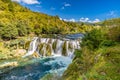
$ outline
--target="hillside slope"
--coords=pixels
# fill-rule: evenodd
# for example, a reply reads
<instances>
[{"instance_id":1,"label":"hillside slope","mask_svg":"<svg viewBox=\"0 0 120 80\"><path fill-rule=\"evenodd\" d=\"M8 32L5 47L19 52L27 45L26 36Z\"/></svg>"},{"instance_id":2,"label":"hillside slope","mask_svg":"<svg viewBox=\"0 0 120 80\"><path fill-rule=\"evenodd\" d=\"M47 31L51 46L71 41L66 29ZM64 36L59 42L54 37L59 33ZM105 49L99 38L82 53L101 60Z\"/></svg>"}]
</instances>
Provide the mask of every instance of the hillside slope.
<instances>
[{"instance_id":1,"label":"hillside slope","mask_svg":"<svg viewBox=\"0 0 120 80\"><path fill-rule=\"evenodd\" d=\"M1 27L3 26L13 26L18 29L18 34L16 31L16 36L19 35L19 36L23 36L27 34L28 33L33 33L33 32L38 35L41 34L60 34L73 33L84 32L86 28L86 26L82 27L81 25L71 22L67 22L60 20L58 16L52 16L45 14L31 11L31 10L27 8L22 6L19 4L15 2L13 2L10 0L0 0L0 23ZM3 29L5 30L6 27ZM23 31L20 30L23 29ZM1 32L0 34L2 34Z\"/></svg>"},{"instance_id":2,"label":"hillside slope","mask_svg":"<svg viewBox=\"0 0 120 80\"><path fill-rule=\"evenodd\" d=\"M100 29L99 29L91 30L93 31L87 33L83 39L81 45L81 50L76 50L75 55L75 57L72 63L64 73L63 78L63 80L120 80L120 61L120 23L120 18L116 19L113 19L104 21L104 22L100 24L104 26Z\"/></svg>"}]
</instances>

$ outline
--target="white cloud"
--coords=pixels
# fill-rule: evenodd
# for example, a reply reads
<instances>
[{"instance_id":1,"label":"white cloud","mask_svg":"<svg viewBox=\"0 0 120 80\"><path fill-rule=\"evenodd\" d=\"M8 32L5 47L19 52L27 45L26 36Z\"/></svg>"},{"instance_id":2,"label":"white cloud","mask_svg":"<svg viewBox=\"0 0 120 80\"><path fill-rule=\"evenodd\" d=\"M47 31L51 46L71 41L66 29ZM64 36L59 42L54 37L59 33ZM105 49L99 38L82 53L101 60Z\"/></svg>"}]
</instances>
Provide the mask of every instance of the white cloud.
<instances>
[{"instance_id":1,"label":"white cloud","mask_svg":"<svg viewBox=\"0 0 120 80\"><path fill-rule=\"evenodd\" d=\"M17 2L21 2L21 0L11 0Z\"/></svg>"},{"instance_id":2,"label":"white cloud","mask_svg":"<svg viewBox=\"0 0 120 80\"><path fill-rule=\"evenodd\" d=\"M100 20L96 18L97 19L91 20L88 18L86 18L82 17L81 19L80 17L80 22L85 22L92 23L96 23L100 22Z\"/></svg>"},{"instance_id":3,"label":"white cloud","mask_svg":"<svg viewBox=\"0 0 120 80\"><path fill-rule=\"evenodd\" d=\"M73 19L68 20L71 22L75 22L75 19L71 18Z\"/></svg>"},{"instance_id":4,"label":"white cloud","mask_svg":"<svg viewBox=\"0 0 120 80\"><path fill-rule=\"evenodd\" d=\"M64 20L60 17L59 18L60 20Z\"/></svg>"},{"instance_id":5,"label":"white cloud","mask_svg":"<svg viewBox=\"0 0 120 80\"><path fill-rule=\"evenodd\" d=\"M88 18L86 18L82 17L82 19L81 17L79 21L82 22L95 23L101 22L100 21L100 20L96 18L97 19L91 20ZM78 21L73 18L69 19L64 19L60 18L58 19L63 20L67 22L75 22Z\"/></svg>"},{"instance_id":6,"label":"white cloud","mask_svg":"<svg viewBox=\"0 0 120 80\"><path fill-rule=\"evenodd\" d=\"M70 7L72 5L68 3L65 3L64 6L66 7Z\"/></svg>"},{"instance_id":7,"label":"white cloud","mask_svg":"<svg viewBox=\"0 0 120 80\"><path fill-rule=\"evenodd\" d=\"M89 20L89 18L82 18L84 17L80 18L80 22L88 22Z\"/></svg>"},{"instance_id":8,"label":"white cloud","mask_svg":"<svg viewBox=\"0 0 120 80\"><path fill-rule=\"evenodd\" d=\"M71 5L71 4L64 2L62 7L61 8L63 11L65 8L66 7L70 7Z\"/></svg>"},{"instance_id":9,"label":"white cloud","mask_svg":"<svg viewBox=\"0 0 120 80\"><path fill-rule=\"evenodd\" d=\"M69 22L74 22L77 21L73 18L69 19L64 19L60 18L63 20Z\"/></svg>"},{"instance_id":10,"label":"white cloud","mask_svg":"<svg viewBox=\"0 0 120 80\"><path fill-rule=\"evenodd\" d=\"M70 20L64 19L62 20L66 21L68 21Z\"/></svg>"},{"instance_id":11,"label":"white cloud","mask_svg":"<svg viewBox=\"0 0 120 80\"><path fill-rule=\"evenodd\" d=\"M100 22L100 20L98 19L96 19L91 22L96 23Z\"/></svg>"},{"instance_id":12,"label":"white cloud","mask_svg":"<svg viewBox=\"0 0 120 80\"><path fill-rule=\"evenodd\" d=\"M115 11L110 11L107 15L107 16L112 17L116 17L117 16L117 12Z\"/></svg>"},{"instance_id":13,"label":"white cloud","mask_svg":"<svg viewBox=\"0 0 120 80\"><path fill-rule=\"evenodd\" d=\"M49 9L54 10L57 8L52 7Z\"/></svg>"},{"instance_id":14,"label":"white cloud","mask_svg":"<svg viewBox=\"0 0 120 80\"><path fill-rule=\"evenodd\" d=\"M22 2L28 4L39 4L42 3L37 0L13 0L11 1Z\"/></svg>"}]
</instances>

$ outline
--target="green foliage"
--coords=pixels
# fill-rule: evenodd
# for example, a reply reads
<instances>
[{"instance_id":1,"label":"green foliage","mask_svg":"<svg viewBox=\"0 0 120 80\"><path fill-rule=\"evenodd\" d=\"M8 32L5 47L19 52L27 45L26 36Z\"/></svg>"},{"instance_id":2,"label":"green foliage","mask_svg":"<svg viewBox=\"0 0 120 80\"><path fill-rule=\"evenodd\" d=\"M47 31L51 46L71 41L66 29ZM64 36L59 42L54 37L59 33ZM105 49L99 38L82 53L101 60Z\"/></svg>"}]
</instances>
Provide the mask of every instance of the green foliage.
<instances>
[{"instance_id":1,"label":"green foliage","mask_svg":"<svg viewBox=\"0 0 120 80\"><path fill-rule=\"evenodd\" d=\"M11 1L8 5L9 11L14 12L14 7L12 2Z\"/></svg>"},{"instance_id":2,"label":"green foliage","mask_svg":"<svg viewBox=\"0 0 120 80\"><path fill-rule=\"evenodd\" d=\"M48 44L46 44L46 56L51 56L52 52L51 46Z\"/></svg>"},{"instance_id":3,"label":"green foliage","mask_svg":"<svg viewBox=\"0 0 120 80\"><path fill-rule=\"evenodd\" d=\"M82 50L75 50L74 54L76 55L74 59L78 58L82 58Z\"/></svg>"},{"instance_id":4,"label":"green foliage","mask_svg":"<svg viewBox=\"0 0 120 80\"><path fill-rule=\"evenodd\" d=\"M56 51L57 43L57 39L54 43L53 41L52 47L54 51L55 52L56 52L55 49Z\"/></svg>"},{"instance_id":5,"label":"green foliage","mask_svg":"<svg viewBox=\"0 0 120 80\"><path fill-rule=\"evenodd\" d=\"M110 28L108 34L108 38L111 40L115 41L120 42L120 25L118 25L118 26Z\"/></svg>"},{"instance_id":6,"label":"green foliage","mask_svg":"<svg viewBox=\"0 0 120 80\"><path fill-rule=\"evenodd\" d=\"M101 42L100 47L108 47L113 46L117 44L115 41L107 40L105 40Z\"/></svg>"},{"instance_id":7,"label":"green foliage","mask_svg":"<svg viewBox=\"0 0 120 80\"><path fill-rule=\"evenodd\" d=\"M40 52L40 55L44 56L44 53L43 48L45 44L43 43L41 44L39 44L38 48Z\"/></svg>"},{"instance_id":8,"label":"green foliage","mask_svg":"<svg viewBox=\"0 0 120 80\"><path fill-rule=\"evenodd\" d=\"M23 36L27 35L28 31L27 30L27 24L26 26L23 22L19 22L16 26L18 30L18 34L19 36Z\"/></svg>"},{"instance_id":9,"label":"green foliage","mask_svg":"<svg viewBox=\"0 0 120 80\"><path fill-rule=\"evenodd\" d=\"M63 56L67 56L67 42L65 41L62 47L62 54Z\"/></svg>"},{"instance_id":10,"label":"green foliage","mask_svg":"<svg viewBox=\"0 0 120 80\"><path fill-rule=\"evenodd\" d=\"M10 0L0 0L6 3L10 3L12 1Z\"/></svg>"},{"instance_id":11,"label":"green foliage","mask_svg":"<svg viewBox=\"0 0 120 80\"><path fill-rule=\"evenodd\" d=\"M24 36L29 33L30 34L34 34L34 33L39 36L39 35L44 34L61 34L76 33L89 31L94 28L93 27L85 24L83 25L79 25L78 23L70 22L66 22L62 20L59 19L59 16L55 15L57 16L50 16L46 14L35 12L30 11L30 9L28 9L25 7L23 7L19 4L15 2L11 2L11 0L0 0L0 5L1 3L0 8L1 12L0 13L0 22L5 24L5 27L7 23L8 24L15 25L18 29L18 37L20 36Z\"/></svg>"},{"instance_id":12,"label":"green foliage","mask_svg":"<svg viewBox=\"0 0 120 80\"><path fill-rule=\"evenodd\" d=\"M34 31L36 35L40 35L42 32L42 30L39 24L36 24L34 27Z\"/></svg>"},{"instance_id":13,"label":"green foliage","mask_svg":"<svg viewBox=\"0 0 120 80\"><path fill-rule=\"evenodd\" d=\"M114 27L108 27L98 30L92 30L92 31L87 33L83 39L82 44L82 49L80 50L75 51L75 58L74 58L72 63L64 73L63 75L63 79L66 80L119 80L120 78L120 60L120 45L118 35L119 37L119 31L118 26ZM110 36L111 35L113 36Z\"/></svg>"},{"instance_id":14,"label":"green foliage","mask_svg":"<svg viewBox=\"0 0 120 80\"><path fill-rule=\"evenodd\" d=\"M100 44L101 44L102 41L106 40L106 38L105 34L102 30L96 29L92 30L92 31L87 33L86 35L85 33L85 37L83 39L82 45L80 46L87 46L91 49L98 49Z\"/></svg>"},{"instance_id":15,"label":"green foliage","mask_svg":"<svg viewBox=\"0 0 120 80\"><path fill-rule=\"evenodd\" d=\"M41 79L39 80L64 80L60 77L62 76L57 75L59 74L53 73L51 74L47 74Z\"/></svg>"},{"instance_id":16,"label":"green foliage","mask_svg":"<svg viewBox=\"0 0 120 80\"><path fill-rule=\"evenodd\" d=\"M1 32L0 33L3 39L9 39L16 38L18 35L18 31L16 27L17 26L12 25L8 24L10 25L7 25L1 28Z\"/></svg>"},{"instance_id":17,"label":"green foliage","mask_svg":"<svg viewBox=\"0 0 120 80\"><path fill-rule=\"evenodd\" d=\"M27 51L29 48L29 46L31 41L27 41L24 45L24 47Z\"/></svg>"},{"instance_id":18,"label":"green foliage","mask_svg":"<svg viewBox=\"0 0 120 80\"><path fill-rule=\"evenodd\" d=\"M78 78L81 74L79 71L81 68L81 64L80 66L81 61L78 59L76 59L76 60L71 63L73 64L70 64L67 70L67 71L64 72L63 76L63 80L77 80Z\"/></svg>"}]
</instances>

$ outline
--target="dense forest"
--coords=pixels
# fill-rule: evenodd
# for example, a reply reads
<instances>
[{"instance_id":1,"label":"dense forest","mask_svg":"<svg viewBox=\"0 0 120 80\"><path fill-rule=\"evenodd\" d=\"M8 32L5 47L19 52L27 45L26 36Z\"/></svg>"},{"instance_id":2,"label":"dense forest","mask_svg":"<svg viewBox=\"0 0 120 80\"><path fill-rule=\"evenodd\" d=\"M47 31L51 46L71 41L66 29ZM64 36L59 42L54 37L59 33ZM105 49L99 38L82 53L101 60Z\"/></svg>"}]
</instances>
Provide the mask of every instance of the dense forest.
<instances>
[{"instance_id":1,"label":"dense forest","mask_svg":"<svg viewBox=\"0 0 120 80\"><path fill-rule=\"evenodd\" d=\"M59 17L60 16L55 15L57 16L52 16L45 14L31 11L31 10L25 7L23 7L19 4L15 2L11 2L11 0L0 0L0 31L1 29L0 33L0 37L3 39L13 39L19 37L28 35L33 34L37 35L44 34L62 34L73 33L84 32L88 30L88 26L91 31L92 27L92 25L91 28L89 26L91 25L85 25L84 23L77 24L73 22L65 22L64 20L60 20Z\"/></svg>"},{"instance_id":2,"label":"dense forest","mask_svg":"<svg viewBox=\"0 0 120 80\"><path fill-rule=\"evenodd\" d=\"M50 35L51 38L51 33L53 37L53 34L65 34L80 33L84 33L88 31L90 31L94 28L96 28L95 26L82 23L68 22L59 19L59 16L52 16L45 14L31 11L31 10L27 8L22 6L18 3L17 2L13 2L10 0L0 0L0 60L4 59L15 58L16 56L15 54L19 52L19 49L23 49L27 50L29 46L29 44L32 38L35 36L45 37ZM20 55L16 55L18 56L22 56ZM30 40L28 39L29 37L30 39Z\"/></svg>"},{"instance_id":3,"label":"dense forest","mask_svg":"<svg viewBox=\"0 0 120 80\"><path fill-rule=\"evenodd\" d=\"M84 37L83 37L81 45L81 49L75 51L75 56L72 62L64 73L63 76L58 79L55 77L55 80L104 80L119 80L120 78L120 27L120 18L112 19L103 21L95 24L91 24L78 22L68 22L59 19L59 16L52 16L45 14L31 11L31 10L25 7L24 7L17 3L10 0L0 0L0 63L1 63L5 60L13 59L17 58L17 60L22 62L21 57L25 54L28 49L31 39L35 36L40 36L44 34L67 34L80 33L84 33ZM51 76L46 77L50 79L48 80L54 80L52 77L55 75ZM27 38L30 37L30 39Z\"/></svg>"},{"instance_id":4,"label":"dense forest","mask_svg":"<svg viewBox=\"0 0 120 80\"><path fill-rule=\"evenodd\" d=\"M118 18L119 19L115 19L107 20L101 23L98 24L101 25L101 29L95 29L85 34L85 36L82 40L81 46L81 50L76 50L75 54L76 56L73 61L72 63L65 72L63 76L63 79L66 80L119 80L120 78L120 59L120 19Z\"/></svg>"},{"instance_id":5,"label":"dense forest","mask_svg":"<svg viewBox=\"0 0 120 80\"><path fill-rule=\"evenodd\" d=\"M117 19L113 19L102 21L104 22L96 23L101 27L97 29L93 29L92 31L88 32L85 33L83 40L82 38L81 48L80 50L76 50L74 54L75 54L75 56L72 62L64 73L62 77L59 76L54 74L55 75L48 75L42 80L48 80L46 79L53 80L119 80L120 78L120 59L120 18L115 18Z\"/></svg>"}]
</instances>

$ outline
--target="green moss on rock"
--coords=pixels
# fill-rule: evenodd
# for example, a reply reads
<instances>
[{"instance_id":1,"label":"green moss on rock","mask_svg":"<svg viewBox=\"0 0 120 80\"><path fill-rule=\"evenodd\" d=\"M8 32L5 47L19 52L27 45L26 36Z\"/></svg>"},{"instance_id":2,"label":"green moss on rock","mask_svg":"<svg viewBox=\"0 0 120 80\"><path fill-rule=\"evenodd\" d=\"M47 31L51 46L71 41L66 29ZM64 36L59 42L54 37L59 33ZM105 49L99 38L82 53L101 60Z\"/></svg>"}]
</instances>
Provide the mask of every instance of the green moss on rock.
<instances>
[{"instance_id":1,"label":"green moss on rock","mask_svg":"<svg viewBox=\"0 0 120 80\"><path fill-rule=\"evenodd\" d=\"M27 41L24 46L24 47L27 51L30 45L31 41Z\"/></svg>"},{"instance_id":2,"label":"green moss on rock","mask_svg":"<svg viewBox=\"0 0 120 80\"><path fill-rule=\"evenodd\" d=\"M62 54L63 56L67 56L67 41L65 41L62 47Z\"/></svg>"},{"instance_id":3,"label":"green moss on rock","mask_svg":"<svg viewBox=\"0 0 120 80\"><path fill-rule=\"evenodd\" d=\"M54 51L54 53L57 45L57 40L53 42L52 47Z\"/></svg>"},{"instance_id":4,"label":"green moss on rock","mask_svg":"<svg viewBox=\"0 0 120 80\"><path fill-rule=\"evenodd\" d=\"M51 46L48 44L46 44L46 56L51 56L52 50L51 51Z\"/></svg>"},{"instance_id":5,"label":"green moss on rock","mask_svg":"<svg viewBox=\"0 0 120 80\"><path fill-rule=\"evenodd\" d=\"M38 49L40 53L40 55L42 55L43 57L44 53L44 50L42 50L45 44L43 43L38 45Z\"/></svg>"}]
</instances>

